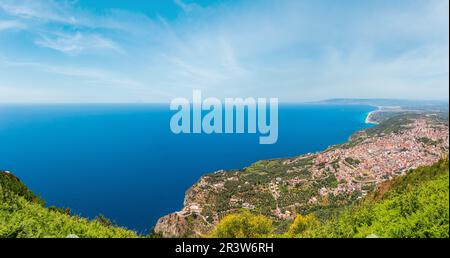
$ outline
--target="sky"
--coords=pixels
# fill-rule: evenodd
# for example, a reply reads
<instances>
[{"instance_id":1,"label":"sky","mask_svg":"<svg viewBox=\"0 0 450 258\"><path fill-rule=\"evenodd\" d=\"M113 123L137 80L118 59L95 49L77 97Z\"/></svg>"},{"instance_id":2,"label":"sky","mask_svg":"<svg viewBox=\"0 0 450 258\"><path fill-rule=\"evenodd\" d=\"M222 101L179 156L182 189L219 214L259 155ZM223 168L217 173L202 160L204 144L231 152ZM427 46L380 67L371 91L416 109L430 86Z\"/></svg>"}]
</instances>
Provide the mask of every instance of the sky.
<instances>
[{"instance_id":1,"label":"sky","mask_svg":"<svg viewBox=\"0 0 450 258\"><path fill-rule=\"evenodd\" d=\"M299 102L335 98L380 98L448 100L449 88L449 0L347 0L343 1L327 0L72 0L0 0L0 103L129 103L168 102L177 97L191 97L193 89L200 89L205 97L278 97L280 102Z\"/></svg>"}]
</instances>

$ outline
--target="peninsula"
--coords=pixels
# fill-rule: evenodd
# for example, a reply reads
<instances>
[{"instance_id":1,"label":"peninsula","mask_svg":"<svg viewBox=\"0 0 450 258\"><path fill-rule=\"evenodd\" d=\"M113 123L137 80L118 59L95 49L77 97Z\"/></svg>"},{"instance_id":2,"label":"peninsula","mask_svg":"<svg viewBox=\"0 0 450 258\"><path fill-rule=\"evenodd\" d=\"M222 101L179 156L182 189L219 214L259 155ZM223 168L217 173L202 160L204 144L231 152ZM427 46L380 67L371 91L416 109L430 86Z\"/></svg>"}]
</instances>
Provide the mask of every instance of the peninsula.
<instances>
[{"instance_id":1,"label":"peninsula","mask_svg":"<svg viewBox=\"0 0 450 258\"><path fill-rule=\"evenodd\" d=\"M368 129L357 132L345 143L330 147L324 151L317 153L310 153L291 158L267 160L259 161L241 170L221 171L205 175L186 192L183 209L160 218L155 228L155 232L165 237L201 237L209 234L224 216L243 209L266 216L275 222L275 225L281 233L285 225L293 220L297 215L314 213L318 218L327 218L338 208L353 203L367 195L382 183L405 174L418 167L433 164L448 154L449 140L448 111L416 107L410 108L389 106L391 108L382 108L370 114L367 120L378 125Z\"/></svg>"}]
</instances>

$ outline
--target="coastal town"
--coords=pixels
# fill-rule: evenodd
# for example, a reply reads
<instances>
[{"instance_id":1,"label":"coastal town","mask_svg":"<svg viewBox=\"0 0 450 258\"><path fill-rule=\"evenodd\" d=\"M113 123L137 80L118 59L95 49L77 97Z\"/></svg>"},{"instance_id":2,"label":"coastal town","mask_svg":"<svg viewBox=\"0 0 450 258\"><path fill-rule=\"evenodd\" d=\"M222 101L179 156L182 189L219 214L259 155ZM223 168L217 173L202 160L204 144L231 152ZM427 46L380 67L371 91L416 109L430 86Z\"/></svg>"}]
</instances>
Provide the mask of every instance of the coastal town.
<instances>
[{"instance_id":1,"label":"coastal town","mask_svg":"<svg viewBox=\"0 0 450 258\"><path fill-rule=\"evenodd\" d=\"M351 192L359 189L364 195L368 191L362 190L363 186L369 183L373 183L377 184L384 181L389 180L396 176L401 175L412 169L422 166L432 164L440 159L444 153L448 153L449 139L449 133L448 128L444 125L435 125L430 123L425 119L419 119L408 125L407 129L397 133L383 134L378 137L368 137L359 144L350 148L338 148L329 150L318 154L315 158L316 169L311 172L318 175L324 174L326 170L331 171L341 183L335 189L322 189L321 194L331 193L335 195L341 192ZM327 165L322 169L317 169L318 165L323 163L336 165Z\"/></svg>"},{"instance_id":2,"label":"coastal town","mask_svg":"<svg viewBox=\"0 0 450 258\"><path fill-rule=\"evenodd\" d=\"M320 207L324 208L353 202L364 197L379 184L421 166L433 164L448 154L449 146L449 131L448 122L431 114L409 115L399 116L380 123L381 124L356 133L345 143L330 147L322 152L305 154L294 158L260 161L242 170L230 171L221 170L204 176L186 193L184 208L180 211L161 218L156 226L155 231L169 237L184 235L191 236L200 236L207 233L225 215L241 209L248 209L280 221L293 218L299 213L307 213Z\"/></svg>"}]
</instances>

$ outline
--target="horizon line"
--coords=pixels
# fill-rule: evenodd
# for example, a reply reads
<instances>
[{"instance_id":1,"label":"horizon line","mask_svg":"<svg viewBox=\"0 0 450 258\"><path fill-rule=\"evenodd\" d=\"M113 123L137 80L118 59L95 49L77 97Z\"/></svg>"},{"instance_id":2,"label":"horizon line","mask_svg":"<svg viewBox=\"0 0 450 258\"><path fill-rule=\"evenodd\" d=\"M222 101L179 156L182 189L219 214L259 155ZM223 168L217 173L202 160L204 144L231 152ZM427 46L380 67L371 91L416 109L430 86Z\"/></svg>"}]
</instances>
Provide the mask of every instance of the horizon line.
<instances>
[{"instance_id":1,"label":"horizon line","mask_svg":"<svg viewBox=\"0 0 450 258\"><path fill-rule=\"evenodd\" d=\"M151 102L153 101L146 102L142 101L142 102L137 101L135 102L68 102L30 102L22 102L19 101L15 102L0 102L0 105L169 105L171 101L163 102ZM279 104L327 104L327 102L336 101L345 101L343 100L352 101L397 101L402 102L406 101L413 102L441 102L449 103L449 99L407 99L385 98L331 98L327 99L304 101L287 101L279 102ZM356 104L354 103L347 103L350 104Z\"/></svg>"}]
</instances>

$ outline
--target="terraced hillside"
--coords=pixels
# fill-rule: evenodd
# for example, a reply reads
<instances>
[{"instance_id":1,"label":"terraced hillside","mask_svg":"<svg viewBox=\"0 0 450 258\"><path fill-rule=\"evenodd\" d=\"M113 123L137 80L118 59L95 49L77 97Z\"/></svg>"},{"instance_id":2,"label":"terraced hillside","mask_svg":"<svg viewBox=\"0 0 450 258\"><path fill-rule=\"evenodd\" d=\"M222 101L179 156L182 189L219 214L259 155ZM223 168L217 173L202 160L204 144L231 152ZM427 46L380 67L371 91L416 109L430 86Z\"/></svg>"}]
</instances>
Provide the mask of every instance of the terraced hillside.
<instances>
[{"instance_id":1,"label":"terraced hillside","mask_svg":"<svg viewBox=\"0 0 450 258\"><path fill-rule=\"evenodd\" d=\"M155 228L156 232L166 237L199 237L209 234L222 217L242 209L247 209L255 213L264 215L271 219L281 228L298 215L315 212L319 219L327 219L333 210L355 202L370 193L377 185L392 179L420 166L430 165L436 162L448 153L449 143L448 121L432 114L407 114L388 118L375 127L354 134L346 143L331 147L321 153L312 153L292 158L260 161L244 169L229 171L219 171L204 176L185 193L184 209L161 218Z\"/></svg>"}]
</instances>

